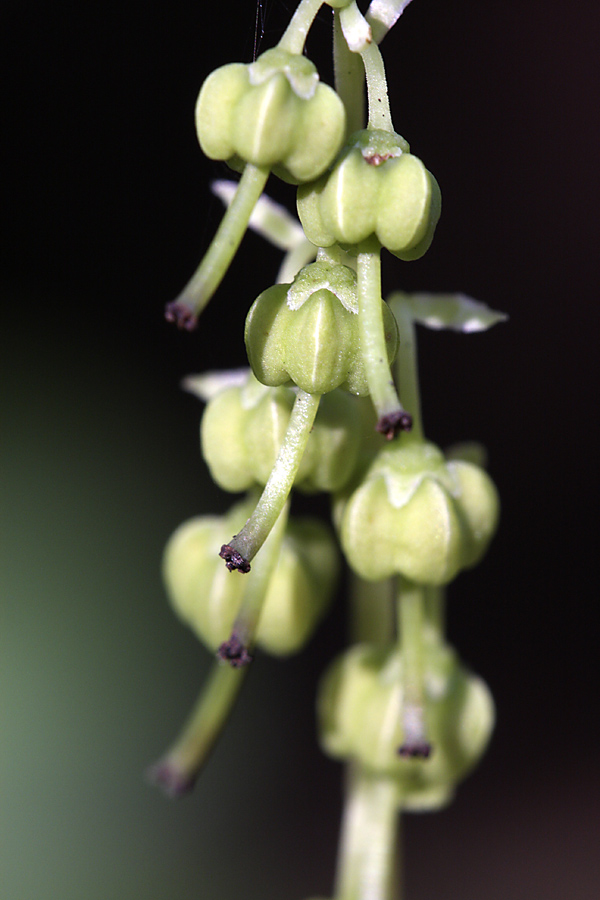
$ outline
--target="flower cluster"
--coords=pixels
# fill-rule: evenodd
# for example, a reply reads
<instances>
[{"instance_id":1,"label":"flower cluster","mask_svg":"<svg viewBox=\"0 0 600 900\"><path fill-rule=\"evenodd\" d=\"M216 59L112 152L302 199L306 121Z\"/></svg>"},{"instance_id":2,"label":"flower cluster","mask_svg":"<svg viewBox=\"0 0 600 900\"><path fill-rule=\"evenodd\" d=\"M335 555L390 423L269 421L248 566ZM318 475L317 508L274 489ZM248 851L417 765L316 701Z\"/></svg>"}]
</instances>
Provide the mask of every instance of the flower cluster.
<instances>
[{"instance_id":1,"label":"flower cluster","mask_svg":"<svg viewBox=\"0 0 600 900\"><path fill-rule=\"evenodd\" d=\"M416 357L416 324L465 332L482 331L505 317L462 295L396 294L382 300L380 270L382 249L405 262L422 256L431 244L442 205L437 181L392 125L379 42L408 3L397 0L374 0L365 19L352 0L333 0L337 91L321 83L316 66L302 54L306 35L322 2L302 0L279 44L248 65L233 63L215 70L202 86L196 108L197 133L203 153L242 174L237 187L217 185L228 206L220 228L194 276L165 316L189 331L218 287L248 225L287 250L279 279L250 304L244 330L249 369L192 377L186 385L207 404L201 422L201 451L214 481L226 492L246 494L224 517L203 516L184 523L169 540L164 556L164 580L174 609L218 659L185 732L150 773L173 796L190 790L229 712L256 648L282 657L305 646L332 598L343 556L354 582L354 643L325 673L318 697L319 729L324 752L350 763L349 816L343 834L337 895L355 897L363 868L378 869L361 842L377 828L382 846L389 847L397 810L435 809L448 802L456 786L483 754L493 726L493 703L485 684L467 670L444 637L444 586L483 557L498 523L499 501L493 482L473 453L444 452L425 438L421 416ZM332 525L291 515L290 498L293 490L331 495ZM262 194L270 173L297 187L299 224ZM379 853L379 876L384 887L389 879L390 859ZM364 76L368 92L368 122L359 122Z\"/></svg>"}]
</instances>

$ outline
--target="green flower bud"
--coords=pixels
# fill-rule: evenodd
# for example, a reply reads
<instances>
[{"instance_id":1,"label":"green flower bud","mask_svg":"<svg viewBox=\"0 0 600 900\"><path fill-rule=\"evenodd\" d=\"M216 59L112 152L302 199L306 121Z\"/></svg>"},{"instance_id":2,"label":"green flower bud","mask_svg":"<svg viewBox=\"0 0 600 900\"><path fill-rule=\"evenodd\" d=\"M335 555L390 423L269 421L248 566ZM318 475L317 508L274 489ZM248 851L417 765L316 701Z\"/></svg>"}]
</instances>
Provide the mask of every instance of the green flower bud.
<instances>
[{"instance_id":1,"label":"green flower bud","mask_svg":"<svg viewBox=\"0 0 600 900\"><path fill-rule=\"evenodd\" d=\"M312 180L322 173L333 160L344 138L345 114L343 103L332 88L320 83L316 67L305 57L276 47L265 52L251 65L234 63L217 68L203 84L196 106L196 129L202 150L209 158L225 160L238 172L248 162L256 166L271 168L280 177L293 184Z\"/></svg>"},{"instance_id":2,"label":"green flower bud","mask_svg":"<svg viewBox=\"0 0 600 900\"><path fill-rule=\"evenodd\" d=\"M339 387L359 396L367 396L368 388L359 337L356 273L348 267L319 261L302 269L291 284L278 284L264 291L253 304L246 319L245 339L249 362L256 378L264 384L275 386L292 382L306 392L324 394ZM388 360L391 364L396 354L398 343L398 329L394 318L386 304L382 300Z\"/></svg>"},{"instance_id":3,"label":"green flower bud","mask_svg":"<svg viewBox=\"0 0 600 900\"><path fill-rule=\"evenodd\" d=\"M245 386L227 388L215 396L206 407L201 426L202 452L215 482L225 490L236 492L245 490L256 484L266 485L287 429L295 396L294 390L285 387L271 388L262 386L251 376ZM359 455L361 440L353 398L341 392L334 392L323 397L295 482L295 488L308 492L340 490L351 476Z\"/></svg>"},{"instance_id":4,"label":"green flower bud","mask_svg":"<svg viewBox=\"0 0 600 900\"><path fill-rule=\"evenodd\" d=\"M457 785L481 758L493 729L494 711L492 698L484 682L463 668L452 648L432 643L425 651L425 721L434 752L426 759L402 757L398 752L403 743L403 659L397 648L382 649L364 645L355 646L335 661L326 673L319 690L318 706L321 740L325 752L336 758L357 761L371 773L393 778L398 785L402 808L412 810L436 809L449 802Z\"/></svg>"},{"instance_id":5,"label":"green flower bud","mask_svg":"<svg viewBox=\"0 0 600 900\"><path fill-rule=\"evenodd\" d=\"M373 129L368 129L353 134L332 168L315 182L299 187L297 201L299 216L307 238L317 246L328 247L337 243L350 252L356 252L358 246L372 235L395 256L407 260L419 258L429 248L441 209L441 197L436 180L417 157L410 154L407 142L397 134Z\"/></svg>"},{"instance_id":6,"label":"green flower bud","mask_svg":"<svg viewBox=\"0 0 600 900\"><path fill-rule=\"evenodd\" d=\"M163 563L163 575L170 600L176 612L210 650L215 651L229 638L245 592L254 576L253 571L242 577L228 572L219 558L219 549L232 533L240 529L252 511L253 503L238 503L225 517L198 517L183 523L174 533L166 546ZM316 519L297 519L288 523L275 569L269 584L256 635L256 643L269 653L281 656L297 652L307 642L331 600L339 566L335 542L328 528Z\"/></svg>"},{"instance_id":7,"label":"green flower bud","mask_svg":"<svg viewBox=\"0 0 600 900\"><path fill-rule=\"evenodd\" d=\"M335 520L340 530L342 546L350 565L365 579L374 581L400 574L417 583L436 585L448 583L461 569L473 566L482 557L497 526L499 507L497 492L490 478L482 469L467 462L456 461L446 462L441 451L432 444L397 444L380 452L368 470L362 482L348 498L340 498Z\"/></svg>"}]
</instances>

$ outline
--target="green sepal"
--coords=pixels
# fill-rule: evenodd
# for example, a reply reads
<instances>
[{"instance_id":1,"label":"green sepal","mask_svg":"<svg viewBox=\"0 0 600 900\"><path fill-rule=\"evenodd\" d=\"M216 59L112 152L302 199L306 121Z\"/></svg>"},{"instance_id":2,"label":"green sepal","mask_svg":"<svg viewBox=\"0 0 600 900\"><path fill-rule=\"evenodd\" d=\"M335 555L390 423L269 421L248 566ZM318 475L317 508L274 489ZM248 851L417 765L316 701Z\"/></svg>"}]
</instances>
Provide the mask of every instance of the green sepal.
<instances>
[{"instance_id":1,"label":"green sepal","mask_svg":"<svg viewBox=\"0 0 600 900\"><path fill-rule=\"evenodd\" d=\"M350 566L363 578L374 581L400 574L417 583L433 585L447 584L462 569L475 565L484 554L496 529L499 512L499 501L495 486L483 469L462 460L446 461L441 451L431 443L408 443L404 446L397 442L392 446L381 450L354 492L339 498L335 515L343 550Z\"/></svg>"},{"instance_id":2,"label":"green sepal","mask_svg":"<svg viewBox=\"0 0 600 900\"><path fill-rule=\"evenodd\" d=\"M220 546L241 528L253 509L253 502L245 501L234 506L225 517L197 517L182 524L171 537L166 547L163 560L163 575L170 601L179 616L212 652L229 638L245 592L254 575L252 571L243 576L228 572L219 557ZM305 645L330 602L339 570L338 554L333 536L328 528L316 519L303 518L289 521L274 572L270 580L256 635L256 644L269 653L280 656L296 653Z\"/></svg>"},{"instance_id":3,"label":"green sepal","mask_svg":"<svg viewBox=\"0 0 600 900\"><path fill-rule=\"evenodd\" d=\"M255 485L266 485L287 429L295 396L294 390L286 387L266 387L249 375L246 385L227 388L215 396L207 405L201 424L201 443L203 456L209 467L213 480L223 489L234 492L244 491ZM361 433L353 400L350 395L337 391L323 397L294 485L299 490L311 492L340 490L352 476L361 448Z\"/></svg>"},{"instance_id":4,"label":"green sepal","mask_svg":"<svg viewBox=\"0 0 600 900\"><path fill-rule=\"evenodd\" d=\"M363 242L374 235L382 245L399 258L409 260L421 257L430 246L441 209L441 195L435 179L419 159L411 154L407 142L398 135L368 128L351 136L332 168L315 182L300 186L297 197L298 213L307 238L317 246L328 247L338 243L349 252L356 253Z\"/></svg>"},{"instance_id":5,"label":"green sepal","mask_svg":"<svg viewBox=\"0 0 600 900\"><path fill-rule=\"evenodd\" d=\"M252 305L246 321L245 338L249 362L256 378L266 385L275 386L292 382L306 392L324 394L339 387L358 396L366 396L369 392L359 338L358 307L355 272L348 267L319 261L302 269L292 284L276 285L263 292ZM386 343L389 363L395 358L398 345L398 329L394 318L386 304L382 300Z\"/></svg>"},{"instance_id":6,"label":"green sepal","mask_svg":"<svg viewBox=\"0 0 600 900\"><path fill-rule=\"evenodd\" d=\"M295 184L313 180L323 172L336 156L344 137L345 115L343 104L333 89L321 83L316 68L306 57L273 47L249 65L234 63L223 66L211 73L203 84L196 106L196 129L202 150L211 159L225 160L238 172L245 163L270 168L285 181Z\"/></svg>"},{"instance_id":7,"label":"green sepal","mask_svg":"<svg viewBox=\"0 0 600 900\"><path fill-rule=\"evenodd\" d=\"M437 809L447 804L452 798L456 784L477 764L487 745L494 723L493 701L485 682L464 669L451 647L432 642L425 650L425 728L434 751L428 759L407 759L397 753L404 741L403 726L403 660L398 648L382 649L366 645L356 645L333 662L321 682L318 698L318 713L321 743L325 752L336 758L357 761L367 772L394 779L398 787L399 801L403 809L416 811Z\"/></svg>"}]
</instances>

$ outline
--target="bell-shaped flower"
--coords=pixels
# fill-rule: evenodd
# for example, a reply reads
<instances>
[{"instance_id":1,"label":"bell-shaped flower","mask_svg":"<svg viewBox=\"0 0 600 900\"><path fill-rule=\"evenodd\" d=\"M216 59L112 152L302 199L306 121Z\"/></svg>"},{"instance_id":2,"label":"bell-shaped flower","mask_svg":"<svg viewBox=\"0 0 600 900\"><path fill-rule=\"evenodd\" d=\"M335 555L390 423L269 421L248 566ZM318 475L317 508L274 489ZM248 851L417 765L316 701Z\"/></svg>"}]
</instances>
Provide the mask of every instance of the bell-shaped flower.
<instances>
[{"instance_id":1,"label":"bell-shaped flower","mask_svg":"<svg viewBox=\"0 0 600 900\"><path fill-rule=\"evenodd\" d=\"M409 442L404 445L401 440L380 451L356 489L350 495L339 498L336 515L343 550L351 567L365 579L375 581L399 574L416 583L436 585L447 584L462 569L475 565L484 554L497 526L500 504L495 486L484 470L473 464L459 460L446 461L441 451L431 443Z\"/></svg>"},{"instance_id":2,"label":"bell-shaped flower","mask_svg":"<svg viewBox=\"0 0 600 900\"><path fill-rule=\"evenodd\" d=\"M394 779L398 787L399 806L408 810L432 810L446 805L452 798L455 787L479 761L488 743L494 725L494 706L489 690L483 681L466 670L450 647L432 642L426 649L424 675L426 728L434 749L428 758L408 758L399 752L405 740L403 658L398 648L382 649L367 645L357 645L335 660L326 673L320 687L318 709L321 742L325 751L334 758L357 761L368 773Z\"/></svg>"},{"instance_id":3,"label":"bell-shaped flower","mask_svg":"<svg viewBox=\"0 0 600 900\"><path fill-rule=\"evenodd\" d=\"M219 558L219 549L235 530L239 530L252 511L253 503L246 501L236 505L224 517L208 516L194 518L182 524L171 537L166 547L163 562L163 574L170 601L181 618L211 651L216 651L230 636L247 591L251 589L258 572L252 571L242 577L227 571ZM254 639L255 644L273 655L284 656L299 651L310 637L330 602L338 571L338 553L331 531L322 523L310 517L289 520L283 535L263 601ZM271 533L265 544L265 553L269 552L269 542L277 537Z\"/></svg>"},{"instance_id":4,"label":"bell-shaped flower","mask_svg":"<svg viewBox=\"0 0 600 900\"><path fill-rule=\"evenodd\" d=\"M253 304L246 319L245 338L249 361L256 378L264 384L274 386L291 383L310 393L327 393L338 387L358 396L366 396L369 392L360 341L356 274L350 267L318 261L303 268L291 284L276 285L263 292ZM394 361L398 346L398 330L394 318L386 304L381 300L388 362Z\"/></svg>"},{"instance_id":5,"label":"bell-shaped flower","mask_svg":"<svg viewBox=\"0 0 600 900\"><path fill-rule=\"evenodd\" d=\"M288 427L296 395L292 389L286 387L270 388L260 384L250 375L245 385L229 387L219 393L208 403L202 420L201 431L202 453L217 484L226 490L236 492L246 490L253 486L266 484L277 458ZM321 491L336 491L345 485L354 471L362 439L353 397L341 392L326 394L322 399L296 476L295 487L308 492Z\"/></svg>"},{"instance_id":6,"label":"bell-shaped flower","mask_svg":"<svg viewBox=\"0 0 600 900\"><path fill-rule=\"evenodd\" d=\"M233 63L220 67L211 73L203 84L196 106L196 129L203 152L211 159L226 160L232 168L240 171L246 163L271 169L284 180L295 184L315 179L325 170L337 153L344 138L345 114L343 103L333 89L320 82L316 67L307 57L276 47L263 53L251 64Z\"/></svg>"},{"instance_id":7,"label":"bell-shaped flower","mask_svg":"<svg viewBox=\"0 0 600 900\"><path fill-rule=\"evenodd\" d=\"M417 157L411 154L408 143L399 135L378 129L369 128L352 135L331 169L315 181L301 186L298 191L297 203L300 220L308 239L321 248L337 243L354 253L368 238L375 236L380 245L404 261L421 257L430 246L441 210L441 194L436 180Z\"/></svg>"}]
</instances>

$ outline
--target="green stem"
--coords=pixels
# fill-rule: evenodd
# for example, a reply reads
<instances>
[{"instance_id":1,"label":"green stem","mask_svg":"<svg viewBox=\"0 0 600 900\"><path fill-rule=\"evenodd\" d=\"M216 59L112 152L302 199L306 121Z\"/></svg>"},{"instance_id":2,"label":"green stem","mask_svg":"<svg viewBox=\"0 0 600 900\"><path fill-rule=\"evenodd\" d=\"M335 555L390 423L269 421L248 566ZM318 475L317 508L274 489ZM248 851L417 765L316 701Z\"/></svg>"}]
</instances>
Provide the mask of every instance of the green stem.
<instances>
[{"instance_id":1,"label":"green stem","mask_svg":"<svg viewBox=\"0 0 600 900\"><path fill-rule=\"evenodd\" d=\"M416 331L414 319L404 295L400 293L395 293L389 298L388 303L395 317L399 331L399 350L395 365L395 374L400 394L407 408L411 413L413 424L410 439L416 442L423 442L424 438L419 387Z\"/></svg>"},{"instance_id":2,"label":"green stem","mask_svg":"<svg viewBox=\"0 0 600 900\"><path fill-rule=\"evenodd\" d=\"M376 428L390 440L401 430L410 430L411 418L400 402L391 374L386 345L383 321L383 308L381 296L380 246L376 239L372 238L364 242L357 257L357 270L360 344L370 395L379 420Z\"/></svg>"},{"instance_id":3,"label":"green stem","mask_svg":"<svg viewBox=\"0 0 600 900\"><path fill-rule=\"evenodd\" d=\"M219 658L227 661L234 667L244 666L251 662L252 658L250 654L273 572L277 564L288 519L289 504L286 504L265 542L263 549L248 581L240 609L233 624L230 639L220 646L218 653Z\"/></svg>"},{"instance_id":4,"label":"green stem","mask_svg":"<svg viewBox=\"0 0 600 900\"><path fill-rule=\"evenodd\" d=\"M399 640L403 664L403 743L399 751L400 755L412 758L430 756L431 747L427 739L425 719L425 650L424 637L425 615L425 588L400 576L398 588L398 620L400 628Z\"/></svg>"},{"instance_id":5,"label":"green stem","mask_svg":"<svg viewBox=\"0 0 600 900\"><path fill-rule=\"evenodd\" d=\"M323 0L301 0L287 28L278 44L279 47L291 53L302 54L308 32L319 10L323 3Z\"/></svg>"},{"instance_id":6,"label":"green stem","mask_svg":"<svg viewBox=\"0 0 600 900\"><path fill-rule=\"evenodd\" d=\"M287 430L277 458L256 508L240 533L234 536L229 544L222 546L220 554L230 570L238 569L243 572L249 571L251 561L262 546L278 518L287 500L300 465L304 452L319 406L321 395L311 394L298 389Z\"/></svg>"},{"instance_id":7,"label":"green stem","mask_svg":"<svg viewBox=\"0 0 600 900\"><path fill-rule=\"evenodd\" d=\"M360 51L364 66L367 84L368 106L368 128L383 130L394 134L394 130L389 103L387 83L383 58L376 42L372 41L364 46Z\"/></svg>"},{"instance_id":8,"label":"green stem","mask_svg":"<svg viewBox=\"0 0 600 900\"><path fill-rule=\"evenodd\" d=\"M209 755L227 720L242 685L247 670L231 668L215 661L206 683L190 716L176 741L160 761L148 769L147 776L152 782L163 789L167 795L174 798L183 796L191 791Z\"/></svg>"},{"instance_id":9,"label":"green stem","mask_svg":"<svg viewBox=\"0 0 600 900\"><path fill-rule=\"evenodd\" d=\"M334 38L333 42L334 74L335 89L344 104L346 112L346 137L364 128L364 84L365 74L364 67L360 54L350 51L342 31L339 12L337 9L334 16Z\"/></svg>"},{"instance_id":10,"label":"green stem","mask_svg":"<svg viewBox=\"0 0 600 900\"><path fill-rule=\"evenodd\" d=\"M355 767L349 767L343 820L334 896L335 900L389 900L394 894L399 899L397 891L397 841L399 821L397 788L393 780L369 775Z\"/></svg>"},{"instance_id":11,"label":"green stem","mask_svg":"<svg viewBox=\"0 0 600 900\"><path fill-rule=\"evenodd\" d=\"M394 628L392 582L388 579L378 582L367 582L352 572L349 572L350 582L350 638L352 643L368 643L381 647L389 646L393 639Z\"/></svg>"},{"instance_id":12,"label":"green stem","mask_svg":"<svg viewBox=\"0 0 600 900\"><path fill-rule=\"evenodd\" d=\"M251 214L264 189L270 172L268 168L246 164L234 197L227 209L209 248L196 271L177 299L167 306L165 314L168 321L173 321L181 328L192 330L196 327L198 317L206 306L218 288L240 244L248 225Z\"/></svg>"},{"instance_id":13,"label":"green stem","mask_svg":"<svg viewBox=\"0 0 600 900\"><path fill-rule=\"evenodd\" d=\"M399 899L399 798L397 787L387 779L367 776L357 765L350 764L347 768L344 812L338 859L334 900L389 900L393 897ZM381 647L389 646L393 635L393 585L391 580L368 582L351 573L350 587L351 617L350 629L352 642L365 642Z\"/></svg>"},{"instance_id":14,"label":"green stem","mask_svg":"<svg viewBox=\"0 0 600 900\"><path fill-rule=\"evenodd\" d=\"M424 635L428 643L439 645L444 642L446 626L445 623L445 588L437 586L427 586L424 590Z\"/></svg>"}]
</instances>

